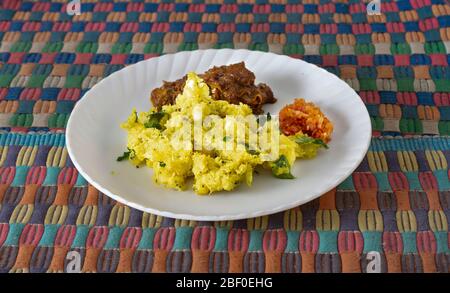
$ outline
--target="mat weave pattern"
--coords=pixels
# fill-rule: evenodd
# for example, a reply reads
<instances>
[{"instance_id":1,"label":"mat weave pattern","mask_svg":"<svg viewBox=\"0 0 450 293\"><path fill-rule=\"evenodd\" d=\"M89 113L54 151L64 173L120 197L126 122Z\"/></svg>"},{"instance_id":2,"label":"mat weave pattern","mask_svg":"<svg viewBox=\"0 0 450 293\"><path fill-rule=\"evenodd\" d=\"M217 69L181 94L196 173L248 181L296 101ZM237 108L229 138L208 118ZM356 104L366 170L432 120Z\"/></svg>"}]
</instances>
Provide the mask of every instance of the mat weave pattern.
<instances>
[{"instance_id":1,"label":"mat weave pattern","mask_svg":"<svg viewBox=\"0 0 450 293\"><path fill-rule=\"evenodd\" d=\"M450 242L448 225L450 221L450 141L448 136L450 131L450 7L445 0L381 0L381 15L367 15L364 0L310 0L301 2L288 0L164 1L81 1L80 14L71 16L66 13L67 1L32 1L2 0L0 8L0 272L341 272L450 272ZM289 55L321 66L347 82L357 91L367 106L373 124L373 140L368 154L358 169L337 188L310 203L278 214L245 220L220 222L197 222L170 219L140 212L109 199L86 182L73 166L65 146L65 126L75 103L101 79L130 64L167 53L205 48L245 48Z\"/></svg>"}]
</instances>

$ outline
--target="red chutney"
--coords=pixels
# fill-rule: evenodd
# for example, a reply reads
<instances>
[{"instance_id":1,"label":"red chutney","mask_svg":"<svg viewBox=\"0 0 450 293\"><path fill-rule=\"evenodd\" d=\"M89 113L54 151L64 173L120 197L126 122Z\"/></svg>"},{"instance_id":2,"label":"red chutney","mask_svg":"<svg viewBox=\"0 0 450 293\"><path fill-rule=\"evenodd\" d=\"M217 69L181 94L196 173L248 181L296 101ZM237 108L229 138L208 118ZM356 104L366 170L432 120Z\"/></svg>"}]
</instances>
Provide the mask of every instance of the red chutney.
<instances>
[{"instance_id":1,"label":"red chutney","mask_svg":"<svg viewBox=\"0 0 450 293\"><path fill-rule=\"evenodd\" d=\"M286 135L294 135L300 132L314 138L323 140L326 143L330 141L333 129L333 125L330 121L314 103L307 102L303 99L295 99L294 103L285 106L279 113L280 127L281 131Z\"/></svg>"}]
</instances>

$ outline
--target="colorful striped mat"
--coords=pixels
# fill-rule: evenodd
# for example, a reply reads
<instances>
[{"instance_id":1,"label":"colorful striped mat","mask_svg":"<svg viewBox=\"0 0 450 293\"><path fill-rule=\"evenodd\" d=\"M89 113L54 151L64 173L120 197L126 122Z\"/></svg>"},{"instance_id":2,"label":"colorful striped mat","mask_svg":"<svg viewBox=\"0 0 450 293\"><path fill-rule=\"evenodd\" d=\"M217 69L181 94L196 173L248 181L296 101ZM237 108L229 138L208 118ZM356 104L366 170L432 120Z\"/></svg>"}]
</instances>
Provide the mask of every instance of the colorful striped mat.
<instances>
[{"instance_id":1,"label":"colorful striped mat","mask_svg":"<svg viewBox=\"0 0 450 293\"><path fill-rule=\"evenodd\" d=\"M3 0L0 8L0 272L352 272L450 272L450 242L448 224L450 220L450 140L448 136L450 131L450 7L445 0L381 0L381 12L377 15L367 15L365 0L258 0L98 1L82 0L67 7L68 1L33 1ZM130 64L162 54L204 48L246 48L286 54L318 65L337 75L357 90L369 110L374 131L370 150L359 168L337 188L310 203L278 214L245 220L220 222L198 222L172 219L140 212L109 199L86 182L73 166L65 146L65 126L75 103L101 79Z\"/></svg>"}]
</instances>

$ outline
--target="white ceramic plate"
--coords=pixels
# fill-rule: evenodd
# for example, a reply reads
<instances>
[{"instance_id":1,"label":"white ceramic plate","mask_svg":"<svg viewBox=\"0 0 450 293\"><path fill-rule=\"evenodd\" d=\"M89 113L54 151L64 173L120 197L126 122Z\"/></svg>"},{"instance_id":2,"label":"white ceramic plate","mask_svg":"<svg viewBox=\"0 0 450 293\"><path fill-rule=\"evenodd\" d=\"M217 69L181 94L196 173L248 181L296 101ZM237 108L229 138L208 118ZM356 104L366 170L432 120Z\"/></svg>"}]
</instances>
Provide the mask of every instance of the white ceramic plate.
<instances>
[{"instance_id":1,"label":"white ceramic plate","mask_svg":"<svg viewBox=\"0 0 450 293\"><path fill-rule=\"evenodd\" d=\"M368 148L371 136L371 122L365 106L359 97L344 81L316 66L303 61L275 54L243 50L222 49L185 52L150 59L127 67L107 77L90 90L76 105L68 122L66 135L68 151L73 162L81 174L94 186L107 195L120 202L143 211L168 217L198 220L226 220L247 218L265 215L288 209L310 201L335 187L351 174L362 160ZM247 67L255 73L257 82L265 82L271 87L278 100L274 105L265 105L265 110L275 114L285 105L293 102L294 97L303 97L317 104L333 123L335 129L328 150L321 151L315 159L297 161L292 171L296 180L283 180L274 178L268 173L254 176L253 187L248 187L243 184L232 192L217 193L212 196L198 196L191 190L182 192L166 189L153 183L151 177L152 170L148 168L137 169L127 162L117 162L116 158L126 150L126 133L119 126L136 107L138 111L148 111L151 106L149 96L152 89L161 85L163 80L176 80L191 70L200 74L213 66L235 63L245 61Z\"/></svg>"}]
</instances>

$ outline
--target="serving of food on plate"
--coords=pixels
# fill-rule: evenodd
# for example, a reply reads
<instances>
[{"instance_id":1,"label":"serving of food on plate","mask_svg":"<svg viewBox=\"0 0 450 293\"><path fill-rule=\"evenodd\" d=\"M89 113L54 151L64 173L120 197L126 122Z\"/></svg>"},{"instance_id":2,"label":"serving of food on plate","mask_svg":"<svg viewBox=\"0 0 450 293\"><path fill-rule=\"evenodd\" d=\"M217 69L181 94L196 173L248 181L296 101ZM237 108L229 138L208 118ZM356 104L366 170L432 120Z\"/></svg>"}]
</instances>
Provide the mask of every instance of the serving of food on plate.
<instances>
[{"instance_id":1,"label":"serving of food on plate","mask_svg":"<svg viewBox=\"0 0 450 293\"><path fill-rule=\"evenodd\" d=\"M344 182L361 162L369 146L371 135L371 122L365 105L351 87L336 76L312 64L286 56L256 51L228 49L210 49L182 52L151 58L126 67L101 80L77 102L68 120L66 131L66 144L71 160L78 171L91 185L104 194L128 206L153 214L174 218L208 221L243 219L275 213L301 205L322 195L343 182L342 188L353 188L350 182Z\"/></svg>"},{"instance_id":2,"label":"serving of food on plate","mask_svg":"<svg viewBox=\"0 0 450 293\"><path fill-rule=\"evenodd\" d=\"M241 63L213 67L203 74L189 73L180 79L173 82L164 82L161 87L153 89L151 93L151 100L154 105L149 111L137 113L135 109L121 126L128 134L126 151L116 159L120 161L127 159L137 167L145 166L153 169L153 179L155 183L176 190L186 190L190 179L193 179L192 188L197 194L204 195L216 192L233 190L243 182L251 187L256 169L266 169L275 177L281 179L296 179L291 169L297 159L313 159L321 148L328 148L327 144L330 140L334 126L316 105L303 99L296 99L280 111L280 115L269 114L256 116L262 113L264 104L277 102L269 86L263 83L255 85L255 75Z\"/></svg>"}]
</instances>

